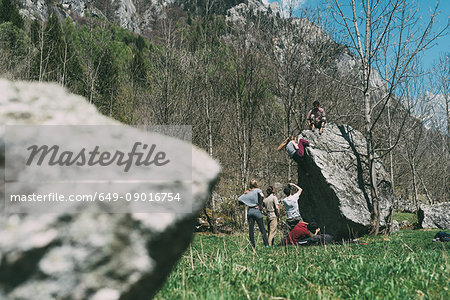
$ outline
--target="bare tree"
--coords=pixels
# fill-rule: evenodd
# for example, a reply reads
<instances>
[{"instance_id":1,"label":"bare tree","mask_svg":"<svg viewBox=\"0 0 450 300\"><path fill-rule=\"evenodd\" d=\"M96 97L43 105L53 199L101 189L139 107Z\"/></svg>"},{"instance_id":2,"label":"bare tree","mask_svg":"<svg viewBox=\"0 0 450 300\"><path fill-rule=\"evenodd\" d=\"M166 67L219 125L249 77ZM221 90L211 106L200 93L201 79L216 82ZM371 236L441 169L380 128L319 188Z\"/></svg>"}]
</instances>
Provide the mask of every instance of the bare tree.
<instances>
[{"instance_id":1,"label":"bare tree","mask_svg":"<svg viewBox=\"0 0 450 300\"><path fill-rule=\"evenodd\" d=\"M186 92L189 92L189 83L190 79L187 75L190 68L190 55L184 47L182 37L179 33L179 29L173 17L170 16L171 11L164 6L162 12L163 15L157 24L156 30L159 34L159 45L156 51L153 51L151 55L152 66L148 83L151 88L151 103L148 103L157 119L160 124L181 124L182 119L181 116L186 103Z\"/></svg>"},{"instance_id":2,"label":"bare tree","mask_svg":"<svg viewBox=\"0 0 450 300\"><path fill-rule=\"evenodd\" d=\"M417 210L420 208L419 193L418 189L421 182L424 189L427 190L425 184L420 181L419 171L420 165L429 149L425 140L426 130L424 126L428 121L432 107L424 92L423 81L424 77L419 78L407 78L400 87L401 88L405 89L404 103L410 115L411 115L406 122L406 129L401 138L401 149L399 152L400 156L406 161L409 167L411 176L411 184L413 195L413 202ZM428 193L429 202L433 202Z\"/></svg>"},{"instance_id":3,"label":"bare tree","mask_svg":"<svg viewBox=\"0 0 450 300\"><path fill-rule=\"evenodd\" d=\"M282 19L278 21L278 25L276 29L278 33L277 37L273 39L272 56L276 74L276 88L274 93L283 105L285 116L285 135L280 140L293 134L292 129L295 120L294 109L296 106L299 93L302 83L301 79L306 68L306 57L302 55L303 45L302 40L305 35L305 26L301 26L289 18L285 20ZM291 170L292 164L290 159L286 158L288 162L288 169L287 180L290 181L292 172Z\"/></svg>"},{"instance_id":4,"label":"bare tree","mask_svg":"<svg viewBox=\"0 0 450 300\"><path fill-rule=\"evenodd\" d=\"M239 159L240 179L240 185L243 191L248 186L251 169L252 158L254 153L255 131L258 122L261 118L261 108L267 96L268 88L269 69L266 68L267 58L261 54L266 52L258 51L267 45L264 35L261 30L261 15L250 15L251 21L247 21L246 24L233 24L232 31L234 36L228 42L232 64L229 81L227 87L227 91L231 107L233 111L232 118L234 124L231 128L234 137L232 146L237 153Z\"/></svg>"},{"instance_id":5,"label":"bare tree","mask_svg":"<svg viewBox=\"0 0 450 300\"><path fill-rule=\"evenodd\" d=\"M441 57L434 68L433 76L430 83L432 88L433 94L433 101L440 111L433 112L439 115L445 110L446 124L435 124L440 128L446 125L446 130L448 135L450 132L450 91L449 93L450 85L450 53L446 53L445 55ZM441 119L439 117L439 122Z\"/></svg>"},{"instance_id":6,"label":"bare tree","mask_svg":"<svg viewBox=\"0 0 450 300\"><path fill-rule=\"evenodd\" d=\"M450 174L450 139L449 135L450 125L450 97L449 93L450 57L448 52L439 58L438 62L433 66L429 79L429 83L431 91L428 95L432 108L430 123L431 127L436 130L436 135L433 139L434 152L436 156L440 157L437 164L433 168L433 170L439 170L440 175L439 179L436 178L428 182L428 186L435 186L430 189L430 194L434 194L433 200L440 199L447 199L450 192L449 178ZM424 182L429 181L425 177Z\"/></svg>"},{"instance_id":7,"label":"bare tree","mask_svg":"<svg viewBox=\"0 0 450 300\"><path fill-rule=\"evenodd\" d=\"M45 26L44 22L40 22L40 30L38 31L39 39L39 82L43 81L44 75L44 30Z\"/></svg>"},{"instance_id":8,"label":"bare tree","mask_svg":"<svg viewBox=\"0 0 450 300\"><path fill-rule=\"evenodd\" d=\"M205 118L206 142L207 151L210 157L214 157L215 153L216 139L219 133L217 125L221 123L220 119L222 118L221 111L223 111L220 104L224 103L218 86L220 86L220 78L223 72L219 69L220 65L217 61L216 56L219 53L214 53L214 44L219 39L211 11L218 1L214 0L204 0L204 13L200 19L202 31L201 34L201 42L204 45L197 51L198 65L198 71L200 78L199 98L201 99L202 109L199 113ZM211 216L210 219L205 208L204 212L207 217L213 232L217 233L216 222L216 194L212 193L210 200Z\"/></svg>"},{"instance_id":9,"label":"bare tree","mask_svg":"<svg viewBox=\"0 0 450 300\"><path fill-rule=\"evenodd\" d=\"M371 207L371 227L370 234L379 234L380 217L379 198L377 184L377 172L375 166L375 161L394 147L396 143L388 149L378 148L375 139L375 129L378 122L384 113L389 101L394 95L397 87L407 76L412 76L410 66L413 59L430 46L433 41L442 34L445 29L437 32L432 31L437 10L437 4L423 28L419 25L420 18L417 14L417 10L412 9L412 4L405 0L350 0L344 1L350 8L349 13L340 0L327 0L337 21L345 33L349 47L353 50L361 69L361 78L356 87L362 95L362 99L364 104L363 113L365 120L365 130L369 180L368 185L370 189Z\"/></svg>"},{"instance_id":10,"label":"bare tree","mask_svg":"<svg viewBox=\"0 0 450 300\"><path fill-rule=\"evenodd\" d=\"M303 1L297 0L282 0L280 4L280 9L283 16L283 17L288 18L297 17L301 12L301 8Z\"/></svg>"}]
</instances>

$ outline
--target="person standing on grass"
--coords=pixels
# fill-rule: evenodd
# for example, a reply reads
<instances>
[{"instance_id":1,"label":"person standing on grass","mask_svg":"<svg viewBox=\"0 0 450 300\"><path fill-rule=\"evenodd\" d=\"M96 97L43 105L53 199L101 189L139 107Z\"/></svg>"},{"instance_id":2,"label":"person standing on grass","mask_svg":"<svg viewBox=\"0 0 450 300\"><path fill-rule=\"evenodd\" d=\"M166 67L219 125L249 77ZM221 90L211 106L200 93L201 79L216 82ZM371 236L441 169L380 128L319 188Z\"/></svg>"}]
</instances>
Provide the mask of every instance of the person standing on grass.
<instances>
[{"instance_id":1,"label":"person standing on grass","mask_svg":"<svg viewBox=\"0 0 450 300\"><path fill-rule=\"evenodd\" d=\"M284 188L284 192L286 196L283 200L284 205L286 210L286 221L289 228L289 232L301 221L303 221L300 214L299 209L298 203L299 197L302 193L302 189L294 183L288 183L288 185ZM293 188L297 189L297 193L296 191L295 194Z\"/></svg>"},{"instance_id":2,"label":"person standing on grass","mask_svg":"<svg viewBox=\"0 0 450 300\"><path fill-rule=\"evenodd\" d=\"M249 236L250 242L253 248L255 248L254 233L254 223L256 222L262 235L263 241L265 246L269 248L268 240L263 220L263 216L261 212L261 204L264 197L262 190L258 188L258 184L256 180L250 180L250 189L244 192L245 193L238 198L239 202L246 205L248 207L247 218L249 226Z\"/></svg>"},{"instance_id":3,"label":"person standing on grass","mask_svg":"<svg viewBox=\"0 0 450 300\"><path fill-rule=\"evenodd\" d=\"M274 190L272 186L269 186L266 191L268 196L264 199L263 203L265 208L267 212L267 217L269 237L268 238L269 246L273 246L273 242L276 234L278 224L280 220L280 211L278 198L274 194Z\"/></svg>"}]
</instances>

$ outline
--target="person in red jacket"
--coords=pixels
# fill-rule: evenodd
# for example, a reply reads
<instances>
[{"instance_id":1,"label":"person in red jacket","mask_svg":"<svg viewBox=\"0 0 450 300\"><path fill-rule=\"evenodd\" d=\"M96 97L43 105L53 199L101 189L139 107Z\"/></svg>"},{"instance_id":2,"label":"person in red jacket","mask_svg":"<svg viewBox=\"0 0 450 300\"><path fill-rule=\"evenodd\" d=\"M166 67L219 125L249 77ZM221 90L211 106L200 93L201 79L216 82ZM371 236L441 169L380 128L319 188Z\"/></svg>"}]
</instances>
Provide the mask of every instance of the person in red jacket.
<instances>
[{"instance_id":1,"label":"person in red jacket","mask_svg":"<svg viewBox=\"0 0 450 300\"><path fill-rule=\"evenodd\" d=\"M315 222L308 223L300 221L292 230L287 237L285 241L286 246L287 245L297 245L300 240L303 240L312 236L313 235L311 234L316 235L319 233L320 229Z\"/></svg>"}]
</instances>

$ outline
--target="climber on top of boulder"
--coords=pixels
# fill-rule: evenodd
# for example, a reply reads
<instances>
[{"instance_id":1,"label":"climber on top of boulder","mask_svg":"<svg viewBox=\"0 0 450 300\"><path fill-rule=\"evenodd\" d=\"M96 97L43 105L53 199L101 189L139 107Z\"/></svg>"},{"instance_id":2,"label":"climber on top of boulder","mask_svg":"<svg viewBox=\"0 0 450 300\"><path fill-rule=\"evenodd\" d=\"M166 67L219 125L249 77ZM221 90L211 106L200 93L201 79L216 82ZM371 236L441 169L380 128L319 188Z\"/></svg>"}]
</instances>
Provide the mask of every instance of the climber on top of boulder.
<instances>
[{"instance_id":1,"label":"climber on top of boulder","mask_svg":"<svg viewBox=\"0 0 450 300\"><path fill-rule=\"evenodd\" d=\"M324 109L320 107L320 105L319 101L314 101L313 104L314 107L308 112L307 117L307 121L310 129L314 132L316 128L319 129L319 133L322 134L323 132L326 121L326 116L325 111Z\"/></svg>"}]
</instances>

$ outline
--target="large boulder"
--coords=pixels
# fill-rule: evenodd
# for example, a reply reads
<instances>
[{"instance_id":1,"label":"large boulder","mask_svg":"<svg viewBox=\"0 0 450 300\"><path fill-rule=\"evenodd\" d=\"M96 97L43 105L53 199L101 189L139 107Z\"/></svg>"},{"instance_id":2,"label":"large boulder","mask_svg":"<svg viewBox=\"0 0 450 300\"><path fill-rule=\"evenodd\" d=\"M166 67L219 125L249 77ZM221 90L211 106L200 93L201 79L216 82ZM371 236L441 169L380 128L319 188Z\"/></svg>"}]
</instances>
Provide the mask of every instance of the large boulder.
<instances>
[{"instance_id":1,"label":"large boulder","mask_svg":"<svg viewBox=\"0 0 450 300\"><path fill-rule=\"evenodd\" d=\"M129 136L166 143L169 149L167 154L189 159L180 160L171 167L159 169L149 168L148 174L167 179L159 181L157 187L160 191L176 189L191 191L189 212L166 211L155 213L137 210L132 207L116 207L123 213L109 214L103 212L105 204L93 205L74 204L69 208L77 213L63 211L53 212L50 206L49 213L31 211L27 214L5 214L5 182L0 183L0 194L3 200L0 210L0 299L150 299L161 286L178 259L191 242L194 226L199 212L210 195L220 170L219 165L204 152L183 141L151 132L146 132L120 124L113 120L101 115L81 97L70 94L56 84L41 84L0 80L0 179L5 178L5 165L9 176L13 173L19 181L15 187L27 194L52 188L52 183L45 180L56 176L47 167L26 171L18 164L5 160L5 148L20 146L25 142L17 137L12 145L4 139L9 129L4 126L21 124L32 125L118 125L107 142L119 148ZM126 187L133 192L146 187L148 183L137 182ZM192 174L191 181L182 181L180 177L181 172ZM13 151L14 159L20 161L23 157ZM107 181L108 187L112 189L119 185ZM62 170L57 176L64 177L69 170ZM70 167L71 176L77 176L77 171ZM106 175L93 172L93 177ZM89 128L81 134L88 134Z\"/></svg>"},{"instance_id":2,"label":"large boulder","mask_svg":"<svg viewBox=\"0 0 450 300\"><path fill-rule=\"evenodd\" d=\"M444 202L440 203L431 205L424 205L422 204L418 212L418 220L420 228L433 228L446 229L450 229L450 202Z\"/></svg>"},{"instance_id":3,"label":"large boulder","mask_svg":"<svg viewBox=\"0 0 450 300\"><path fill-rule=\"evenodd\" d=\"M395 209L402 212L413 213L417 213L417 208L415 204L412 201L400 198L399 198L395 200L394 205L394 209Z\"/></svg>"},{"instance_id":4,"label":"large boulder","mask_svg":"<svg viewBox=\"0 0 450 300\"><path fill-rule=\"evenodd\" d=\"M366 141L363 135L349 126L339 126L332 124L327 124L326 128L321 136L317 131L306 130L301 133L299 137L307 140L312 144L307 149L307 154L298 166L298 181L303 190L299 203L300 210L305 221L315 221L327 232L339 238L352 238L368 233L370 226L370 192L367 185L368 180L366 154ZM377 161L376 166L381 219L380 226L384 227L392 208L394 196L388 174L381 162Z\"/></svg>"}]
</instances>

